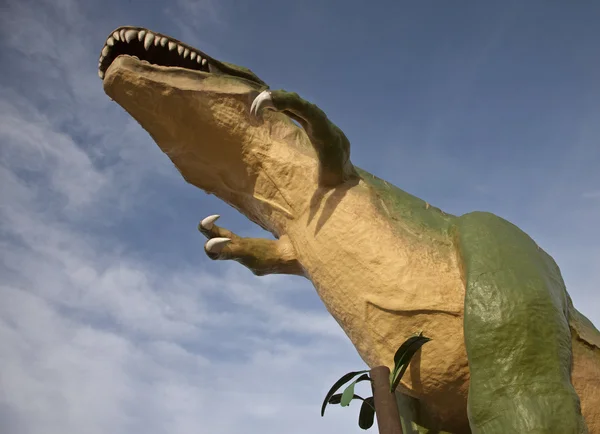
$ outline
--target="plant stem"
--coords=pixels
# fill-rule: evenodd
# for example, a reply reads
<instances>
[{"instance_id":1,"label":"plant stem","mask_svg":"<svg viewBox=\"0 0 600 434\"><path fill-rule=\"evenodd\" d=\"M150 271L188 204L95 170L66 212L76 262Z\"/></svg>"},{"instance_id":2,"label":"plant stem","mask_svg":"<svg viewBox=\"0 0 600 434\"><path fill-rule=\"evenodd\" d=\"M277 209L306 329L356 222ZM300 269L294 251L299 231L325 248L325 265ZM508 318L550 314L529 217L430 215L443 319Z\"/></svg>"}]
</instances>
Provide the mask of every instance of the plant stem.
<instances>
[{"instance_id":1,"label":"plant stem","mask_svg":"<svg viewBox=\"0 0 600 434\"><path fill-rule=\"evenodd\" d=\"M401 422L396 401L395 394L390 392L390 369L386 366L381 366L371 369L370 373L372 381L372 387L376 413L377 422L379 430L379 434L402 434Z\"/></svg>"}]
</instances>

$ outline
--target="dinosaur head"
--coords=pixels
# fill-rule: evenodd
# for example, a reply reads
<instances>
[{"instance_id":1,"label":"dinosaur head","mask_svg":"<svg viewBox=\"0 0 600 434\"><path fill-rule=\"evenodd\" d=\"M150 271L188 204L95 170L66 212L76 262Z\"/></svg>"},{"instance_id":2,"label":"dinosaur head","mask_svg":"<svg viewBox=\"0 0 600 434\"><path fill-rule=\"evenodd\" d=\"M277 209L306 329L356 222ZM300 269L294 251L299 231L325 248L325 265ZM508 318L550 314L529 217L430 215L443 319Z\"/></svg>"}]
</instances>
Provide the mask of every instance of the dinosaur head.
<instances>
[{"instance_id":1,"label":"dinosaur head","mask_svg":"<svg viewBox=\"0 0 600 434\"><path fill-rule=\"evenodd\" d=\"M270 112L261 121L249 113L254 97L269 87L249 69L216 60L205 53L173 38L141 28L128 26L118 28L108 37L99 59L98 70L106 94L121 106L147 131L157 144L171 159L186 181L221 198L267 229L273 230L272 222L264 221L265 216L280 211L285 213L285 199L280 195L281 179L269 168L290 166L299 161L293 154L302 131L283 114Z\"/></svg>"}]
</instances>

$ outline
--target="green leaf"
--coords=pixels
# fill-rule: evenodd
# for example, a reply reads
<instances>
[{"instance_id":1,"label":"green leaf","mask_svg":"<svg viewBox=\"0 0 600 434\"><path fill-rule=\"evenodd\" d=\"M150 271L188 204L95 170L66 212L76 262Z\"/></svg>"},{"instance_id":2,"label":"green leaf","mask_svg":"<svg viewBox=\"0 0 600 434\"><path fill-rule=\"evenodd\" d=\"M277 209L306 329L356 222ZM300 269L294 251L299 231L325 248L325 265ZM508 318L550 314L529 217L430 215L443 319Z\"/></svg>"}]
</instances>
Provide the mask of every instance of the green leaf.
<instances>
[{"instance_id":1,"label":"green leaf","mask_svg":"<svg viewBox=\"0 0 600 434\"><path fill-rule=\"evenodd\" d=\"M321 412L321 416L323 416L327 404L329 400L338 389L344 384L357 375L369 372L368 370L359 371L351 372L346 374L337 381L332 387L326 395L322 405Z\"/></svg>"},{"instance_id":2,"label":"green leaf","mask_svg":"<svg viewBox=\"0 0 600 434\"><path fill-rule=\"evenodd\" d=\"M344 391L341 398L340 404L343 408L344 407L349 405L354 395L354 390L355 384L361 381L371 380L368 374L364 374L350 384Z\"/></svg>"},{"instance_id":3,"label":"green leaf","mask_svg":"<svg viewBox=\"0 0 600 434\"><path fill-rule=\"evenodd\" d=\"M409 338L399 347L394 356L394 365L397 366L399 362L402 357L406 352L411 345L417 340L422 337L422 332L419 333Z\"/></svg>"},{"instance_id":4,"label":"green leaf","mask_svg":"<svg viewBox=\"0 0 600 434\"><path fill-rule=\"evenodd\" d=\"M342 407L348 406L354 395L354 390L355 382L352 382L344 391L341 398L340 403Z\"/></svg>"},{"instance_id":5,"label":"green leaf","mask_svg":"<svg viewBox=\"0 0 600 434\"><path fill-rule=\"evenodd\" d=\"M373 425L375 412L374 397L371 396L363 400L360 411L358 421L359 427L365 430L369 429Z\"/></svg>"},{"instance_id":6,"label":"green leaf","mask_svg":"<svg viewBox=\"0 0 600 434\"><path fill-rule=\"evenodd\" d=\"M432 339L423 336L420 332L417 336L412 336L403 343L397 351L394 357L394 361L395 365L393 370L390 375L390 392L392 392L396 389L412 358L417 351L427 342Z\"/></svg>"},{"instance_id":7,"label":"green leaf","mask_svg":"<svg viewBox=\"0 0 600 434\"><path fill-rule=\"evenodd\" d=\"M328 403L331 404L340 404L342 394L335 394L329 399ZM354 394L353 399L365 400L361 396Z\"/></svg>"}]
</instances>

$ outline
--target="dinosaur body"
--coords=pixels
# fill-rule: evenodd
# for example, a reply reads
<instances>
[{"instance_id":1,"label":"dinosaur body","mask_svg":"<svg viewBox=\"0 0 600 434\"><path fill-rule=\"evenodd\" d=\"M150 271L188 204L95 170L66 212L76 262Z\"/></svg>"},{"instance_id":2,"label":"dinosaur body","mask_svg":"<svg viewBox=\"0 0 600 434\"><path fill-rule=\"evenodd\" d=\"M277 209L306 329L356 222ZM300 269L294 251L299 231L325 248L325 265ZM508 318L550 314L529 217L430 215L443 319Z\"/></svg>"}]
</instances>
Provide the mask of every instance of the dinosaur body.
<instances>
[{"instance_id":1,"label":"dinosaur body","mask_svg":"<svg viewBox=\"0 0 600 434\"><path fill-rule=\"evenodd\" d=\"M169 37L138 28L124 27L111 33L98 64L105 91L141 124L188 182L222 199L275 236L275 240L244 238L215 224L217 215L203 220L198 229L208 238L205 249L211 259L233 259L258 275L278 273L303 275L313 283L321 299L370 367L392 364L394 350L410 335L419 330L432 339L411 362L398 393L398 401L406 432L498 433L600 433L600 332L573 307L555 262L516 226L490 213L471 213L456 218L352 165L348 140L320 109L291 92L267 90L267 85L247 69L217 61L206 54Z\"/></svg>"}]
</instances>

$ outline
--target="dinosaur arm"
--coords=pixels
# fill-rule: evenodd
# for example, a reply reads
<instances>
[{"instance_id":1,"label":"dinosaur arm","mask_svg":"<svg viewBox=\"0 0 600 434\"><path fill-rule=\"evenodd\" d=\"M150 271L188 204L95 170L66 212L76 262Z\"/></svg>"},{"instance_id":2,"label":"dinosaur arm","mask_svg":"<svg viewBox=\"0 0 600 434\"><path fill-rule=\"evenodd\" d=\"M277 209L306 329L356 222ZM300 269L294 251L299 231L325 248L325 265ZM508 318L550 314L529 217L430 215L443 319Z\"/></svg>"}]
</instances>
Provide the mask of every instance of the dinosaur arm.
<instances>
[{"instance_id":1,"label":"dinosaur arm","mask_svg":"<svg viewBox=\"0 0 600 434\"><path fill-rule=\"evenodd\" d=\"M198 230L208 238L205 247L205 251L210 259L217 260L224 260L229 259L237 261L248 268L256 275L260 276L270 274L286 274L304 276L304 271L297 259L293 248L285 236L277 240L273 240L258 238L247 238L241 237L230 231L214 224L219 216L214 215L206 218L199 224Z\"/></svg>"},{"instance_id":2,"label":"dinosaur arm","mask_svg":"<svg viewBox=\"0 0 600 434\"><path fill-rule=\"evenodd\" d=\"M588 432L581 413L579 398L571 383L571 338L568 321L566 291L558 268L552 259L536 245L534 241L514 225L490 213L472 213L459 217L457 225L457 234L466 285L464 332L471 376L468 403L469 420L472 432L488 434L537 432L578 434Z\"/></svg>"},{"instance_id":3,"label":"dinosaur arm","mask_svg":"<svg viewBox=\"0 0 600 434\"><path fill-rule=\"evenodd\" d=\"M351 178L357 176L353 166L350 161L350 143L342 130L329 120L325 113L317 106L303 99L296 93L279 90L268 90L261 93L255 100L253 104L253 110L256 114L261 109L269 109L281 112L298 122L306 132L317 154L319 161L319 185L331 187L338 185Z\"/></svg>"}]
</instances>

